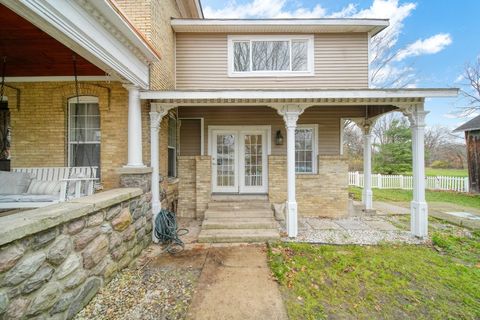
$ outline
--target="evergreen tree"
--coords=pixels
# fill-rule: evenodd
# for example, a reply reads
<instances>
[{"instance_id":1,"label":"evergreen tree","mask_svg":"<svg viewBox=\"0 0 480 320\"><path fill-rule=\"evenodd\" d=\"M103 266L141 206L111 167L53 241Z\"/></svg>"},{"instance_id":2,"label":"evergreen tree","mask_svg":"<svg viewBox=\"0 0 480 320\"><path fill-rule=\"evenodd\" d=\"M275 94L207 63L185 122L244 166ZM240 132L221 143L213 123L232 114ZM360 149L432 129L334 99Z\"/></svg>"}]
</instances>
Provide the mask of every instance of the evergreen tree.
<instances>
[{"instance_id":1,"label":"evergreen tree","mask_svg":"<svg viewBox=\"0 0 480 320\"><path fill-rule=\"evenodd\" d=\"M412 142L411 131L406 121L398 120L393 120L391 126L385 133L386 138L384 144L377 145L378 151L374 157L374 171L383 174L402 174L411 172L412 168Z\"/></svg>"}]
</instances>

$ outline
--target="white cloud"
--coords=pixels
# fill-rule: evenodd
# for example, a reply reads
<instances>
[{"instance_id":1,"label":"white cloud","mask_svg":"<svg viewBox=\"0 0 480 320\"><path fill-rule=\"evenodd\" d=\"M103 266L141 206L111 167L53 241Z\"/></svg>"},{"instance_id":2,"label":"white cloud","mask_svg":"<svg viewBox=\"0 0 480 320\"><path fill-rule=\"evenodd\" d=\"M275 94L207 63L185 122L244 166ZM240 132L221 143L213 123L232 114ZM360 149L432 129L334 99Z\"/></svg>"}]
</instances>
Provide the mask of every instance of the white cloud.
<instances>
[{"instance_id":1,"label":"white cloud","mask_svg":"<svg viewBox=\"0 0 480 320\"><path fill-rule=\"evenodd\" d=\"M287 0L254 0L241 4L240 4L235 1L229 2L225 7L218 9L214 9L208 6L205 7L204 12L206 18L317 18L326 16L326 11L320 4L311 9L299 6L293 10L286 10Z\"/></svg>"},{"instance_id":2,"label":"white cloud","mask_svg":"<svg viewBox=\"0 0 480 320\"><path fill-rule=\"evenodd\" d=\"M426 39L420 39L410 44L403 49L399 51L394 60L401 61L407 58L416 56L434 54L440 52L452 43L452 39L450 35L445 33L440 33L442 34L437 34Z\"/></svg>"}]
</instances>

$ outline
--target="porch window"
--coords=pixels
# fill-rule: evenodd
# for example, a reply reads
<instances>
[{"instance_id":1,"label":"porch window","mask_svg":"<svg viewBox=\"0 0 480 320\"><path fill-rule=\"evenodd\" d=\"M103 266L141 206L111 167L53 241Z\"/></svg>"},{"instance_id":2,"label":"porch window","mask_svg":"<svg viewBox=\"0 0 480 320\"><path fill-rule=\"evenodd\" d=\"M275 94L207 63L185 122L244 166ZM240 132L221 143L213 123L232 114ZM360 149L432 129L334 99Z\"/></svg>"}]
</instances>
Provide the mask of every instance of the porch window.
<instances>
[{"instance_id":1,"label":"porch window","mask_svg":"<svg viewBox=\"0 0 480 320\"><path fill-rule=\"evenodd\" d=\"M317 127L312 125L308 126L306 125L302 125L297 127L295 137L295 167L297 173L316 173L317 143Z\"/></svg>"},{"instance_id":2,"label":"porch window","mask_svg":"<svg viewBox=\"0 0 480 320\"><path fill-rule=\"evenodd\" d=\"M249 36L229 36L229 76L293 76L298 75L300 76L313 75L313 36L309 35L295 36L296 35L284 36L271 36L251 35Z\"/></svg>"},{"instance_id":3,"label":"porch window","mask_svg":"<svg viewBox=\"0 0 480 320\"><path fill-rule=\"evenodd\" d=\"M100 166L100 147L101 141L100 116L98 98L83 96L77 100L77 96L68 100L68 164L73 167L80 166Z\"/></svg>"},{"instance_id":4,"label":"porch window","mask_svg":"<svg viewBox=\"0 0 480 320\"><path fill-rule=\"evenodd\" d=\"M177 120L172 116L171 116L167 119L169 119L168 128L168 177L176 177L176 157L177 135Z\"/></svg>"}]
</instances>

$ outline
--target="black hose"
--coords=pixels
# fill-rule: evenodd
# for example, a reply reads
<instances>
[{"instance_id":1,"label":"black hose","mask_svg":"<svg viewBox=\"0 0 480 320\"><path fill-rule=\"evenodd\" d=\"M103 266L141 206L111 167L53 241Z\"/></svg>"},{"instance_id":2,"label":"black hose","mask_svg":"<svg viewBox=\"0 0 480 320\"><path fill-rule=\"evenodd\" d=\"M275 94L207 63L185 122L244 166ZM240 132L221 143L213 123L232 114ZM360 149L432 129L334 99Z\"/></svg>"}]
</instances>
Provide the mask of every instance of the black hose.
<instances>
[{"instance_id":1,"label":"black hose","mask_svg":"<svg viewBox=\"0 0 480 320\"><path fill-rule=\"evenodd\" d=\"M179 229L178 226L175 213L167 210L163 208L158 214L155 220L155 224L154 233L156 238L163 244L168 244L163 250L173 254L183 251L185 244L179 237L186 235L189 231L188 229L182 228Z\"/></svg>"}]
</instances>

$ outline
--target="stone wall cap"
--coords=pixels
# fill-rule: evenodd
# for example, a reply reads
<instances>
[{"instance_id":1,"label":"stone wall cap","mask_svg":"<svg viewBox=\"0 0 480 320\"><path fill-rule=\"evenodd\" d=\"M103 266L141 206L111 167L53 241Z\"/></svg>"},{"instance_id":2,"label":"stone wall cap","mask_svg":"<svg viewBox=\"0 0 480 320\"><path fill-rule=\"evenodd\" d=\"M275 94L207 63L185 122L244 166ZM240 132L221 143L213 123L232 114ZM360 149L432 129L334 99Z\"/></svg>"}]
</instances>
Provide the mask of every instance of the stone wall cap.
<instances>
[{"instance_id":1,"label":"stone wall cap","mask_svg":"<svg viewBox=\"0 0 480 320\"><path fill-rule=\"evenodd\" d=\"M121 174L143 174L150 173L152 172L152 168L150 167L123 167L118 169L118 173Z\"/></svg>"},{"instance_id":2,"label":"stone wall cap","mask_svg":"<svg viewBox=\"0 0 480 320\"><path fill-rule=\"evenodd\" d=\"M120 188L103 192L89 196L57 204L0 217L0 225L2 229L0 233L0 246L25 237L51 228L66 222L82 217L99 210L141 195L143 193L141 189L137 188Z\"/></svg>"}]
</instances>

